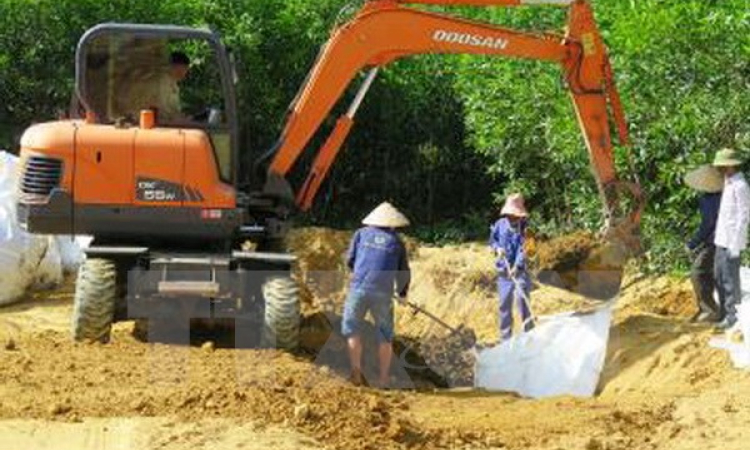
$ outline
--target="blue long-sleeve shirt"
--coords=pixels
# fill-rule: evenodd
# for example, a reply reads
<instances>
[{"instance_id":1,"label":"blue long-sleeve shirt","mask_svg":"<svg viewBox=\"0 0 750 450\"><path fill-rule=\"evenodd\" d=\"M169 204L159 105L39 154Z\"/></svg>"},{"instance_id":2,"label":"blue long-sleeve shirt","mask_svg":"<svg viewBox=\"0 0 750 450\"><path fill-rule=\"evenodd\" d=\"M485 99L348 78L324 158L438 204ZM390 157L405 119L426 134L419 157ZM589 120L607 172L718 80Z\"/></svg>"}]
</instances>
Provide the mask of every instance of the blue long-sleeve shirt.
<instances>
[{"instance_id":1,"label":"blue long-sleeve shirt","mask_svg":"<svg viewBox=\"0 0 750 450\"><path fill-rule=\"evenodd\" d=\"M526 259L523 245L525 240L523 231L525 227L525 223L521 222L514 226L507 218L500 218L491 228L489 243L494 252L500 249L504 250L506 256L497 259L496 266L500 271L507 271L506 260L517 272L526 271Z\"/></svg>"},{"instance_id":2,"label":"blue long-sleeve shirt","mask_svg":"<svg viewBox=\"0 0 750 450\"><path fill-rule=\"evenodd\" d=\"M700 226L688 243L688 247L693 250L704 244L713 244L718 215L721 201L721 193L705 193L699 199L699 210L701 218Z\"/></svg>"},{"instance_id":3,"label":"blue long-sleeve shirt","mask_svg":"<svg viewBox=\"0 0 750 450\"><path fill-rule=\"evenodd\" d=\"M372 227L366 227L357 231L353 236L347 256L347 265L353 272L351 287L355 289L361 289L370 292L388 295L393 295L394 287L400 296L407 296L411 277L406 249L394 230Z\"/></svg>"}]
</instances>

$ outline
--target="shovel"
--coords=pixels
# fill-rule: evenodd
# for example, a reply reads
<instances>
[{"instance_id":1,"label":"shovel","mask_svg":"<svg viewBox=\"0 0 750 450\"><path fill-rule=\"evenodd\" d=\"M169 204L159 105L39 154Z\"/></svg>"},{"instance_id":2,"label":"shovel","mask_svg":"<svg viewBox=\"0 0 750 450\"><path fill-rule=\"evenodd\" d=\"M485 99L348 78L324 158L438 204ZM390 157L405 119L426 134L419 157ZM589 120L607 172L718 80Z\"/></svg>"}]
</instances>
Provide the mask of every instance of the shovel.
<instances>
[{"instance_id":1,"label":"shovel","mask_svg":"<svg viewBox=\"0 0 750 450\"><path fill-rule=\"evenodd\" d=\"M507 257L504 250L501 249L498 253L498 256L502 258L509 276L515 287L515 292L520 295L531 315L524 321L522 325L524 329L526 328L529 323L534 327L535 319L535 315L531 306L530 300L526 294L518 279L515 276L511 274L510 270L511 266Z\"/></svg>"},{"instance_id":2,"label":"shovel","mask_svg":"<svg viewBox=\"0 0 750 450\"><path fill-rule=\"evenodd\" d=\"M469 347L473 347L476 343L476 336L474 332L466 328L462 325L456 328L449 325L437 316L414 303L408 301L396 299L398 302L407 306L412 309L413 314L421 313L442 327L450 331L449 337L456 335L458 335L463 345Z\"/></svg>"}]
</instances>

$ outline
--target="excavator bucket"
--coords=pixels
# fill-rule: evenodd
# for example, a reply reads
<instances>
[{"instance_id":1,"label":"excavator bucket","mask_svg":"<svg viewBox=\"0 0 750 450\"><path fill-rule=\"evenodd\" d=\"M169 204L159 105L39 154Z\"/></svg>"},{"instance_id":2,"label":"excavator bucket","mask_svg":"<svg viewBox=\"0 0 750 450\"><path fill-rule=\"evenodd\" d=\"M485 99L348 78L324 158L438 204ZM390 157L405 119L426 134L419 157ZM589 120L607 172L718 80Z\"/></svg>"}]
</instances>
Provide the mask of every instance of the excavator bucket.
<instances>
[{"instance_id":1,"label":"excavator bucket","mask_svg":"<svg viewBox=\"0 0 750 450\"><path fill-rule=\"evenodd\" d=\"M534 250L528 252L536 279L541 283L563 289L593 299L608 300L618 295L622 282L625 266L631 255L630 249L625 245L611 240L604 240L590 233L580 232L552 239L543 243L537 243Z\"/></svg>"}]
</instances>

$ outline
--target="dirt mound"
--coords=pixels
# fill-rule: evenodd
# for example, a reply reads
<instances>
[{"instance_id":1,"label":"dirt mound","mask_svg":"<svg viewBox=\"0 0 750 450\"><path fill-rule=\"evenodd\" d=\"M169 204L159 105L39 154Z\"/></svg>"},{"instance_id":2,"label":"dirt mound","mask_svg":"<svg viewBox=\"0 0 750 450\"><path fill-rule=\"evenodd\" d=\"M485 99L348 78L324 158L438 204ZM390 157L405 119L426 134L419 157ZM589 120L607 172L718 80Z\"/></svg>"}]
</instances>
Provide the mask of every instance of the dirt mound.
<instances>
[{"instance_id":1,"label":"dirt mound","mask_svg":"<svg viewBox=\"0 0 750 450\"><path fill-rule=\"evenodd\" d=\"M422 448L429 437L418 430L400 411L404 401L402 395L380 396L354 388L322 366L311 365L307 359L275 351L228 349L208 350L192 347L145 345L133 339L126 328L120 326L110 345L72 344L67 336L49 332L23 336L17 343L17 350L3 352L4 369L0 375L0 418L22 417L75 420L84 417L130 416L174 416L190 421L214 417L243 417L269 424L290 426L318 439L330 448L362 448L373 445L383 448Z\"/></svg>"},{"instance_id":2,"label":"dirt mound","mask_svg":"<svg viewBox=\"0 0 750 450\"><path fill-rule=\"evenodd\" d=\"M337 270L346 269L345 258L353 233L352 231L337 230L317 227L293 229L288 235L286 242L289 251L298 256L300 268L303 272L311 272ZM402 235L401 238L410 257L416 257L421 244L415 239Z\"/></svg>"},{"instance_id":3,"label":"dirt mound","mask_svg":"<svg viewBox=\"0 0 750 450\"><path fill-rule=\"evenodd\" d=\"M301 270L306 273L311 272L341 270L345 269L345 256L352 236L352 232L322 228L303 228L292 230L287 237L287 248L298 257L298 263Z\"/></svg>"},{"instance_id":4,"label":"dirt mound","mask_svg":"<svg viewBox=\"0 0 750 450\"><path fill-rule=\"evenodd\" d=\"M475 332L480 342L495 342L497 338L497 311L498 303L496 281L497 274L493 255L484 244L468 244L459 246L447 246L439 248L422 248L419 258L412 262L413 281L409 299L456 327L463 324ZM579 308L591 303L590 299L551 286L536 285L531 295L531 309L538 315L550 314ZM408 308L399 307L397 311L398 329L408 336L430 336L446 334L444 329L426 317L412 314Z\"/></svg>"},{"instance_id":5,"label":"dirt mound","mask_svg":"<svg viewBox=\"0 0 750 450\"><path fill-rule=\"evenodd\" d=\"M599 244L592 233L582 231L573 233L548 240L536 243L535 248L535 268L539 271L564 271L578 268L579 266Z\"/></svg>"},{"instance_id":6,"label":"dirt mound","mask_svg":"<svg viewBox=\"0 0 750 450\"><path fill-rule=\"evenodd\" d=\"M689 392L696 393L720 380L732 372L731 366L724 352L712 349L707 343L714 335L707 327L694 326L684 322L680 323L669 318L650 315L631 315L618 317L611 331L607 360L600 384L601 396L614 398L625 393L636 392L680 395Z\"/></svg>"},{"instance_id":7,"label":"dirt mound","mask_svg":"<svg viewBox=\"0 0 750 450\"><path fill-rule=\"evenodd\" d=\"M657 278L649 277L633 277L625 280L626 288L621 298L621 306L624 314L633 314L641 312L667 316L690 317L698 311L691 283L687 278L681 280L666 276Z\"/></svg>"},{"instance_id":8,"label":"dirt mound","mask_svg":"<svg viewBox=\"0 0 750 450\"><path fill-rule=\"evenodd\" d=\"M286 245L289 251L298 257L298 262L295 268L295 276L300 281L302 306L313 311L331 300L331 297L340 294L345 283L346 266L345 257L351 236L351 232L320 228L294 229L287 237Z\"/></svg>"}]
</instances>

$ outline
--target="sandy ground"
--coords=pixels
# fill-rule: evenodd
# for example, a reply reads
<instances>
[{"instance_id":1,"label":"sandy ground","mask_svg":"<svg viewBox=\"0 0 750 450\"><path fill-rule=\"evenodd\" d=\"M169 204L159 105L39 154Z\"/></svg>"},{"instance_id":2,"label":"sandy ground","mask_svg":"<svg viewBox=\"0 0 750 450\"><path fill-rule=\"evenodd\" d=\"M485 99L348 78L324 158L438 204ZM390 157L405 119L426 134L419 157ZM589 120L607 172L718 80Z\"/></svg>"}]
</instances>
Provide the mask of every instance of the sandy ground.
<instances>
[{"instance_id":1,"label":"sandy ground","mask_svg":"<svg viewBox=\"0 0 750 450\"><path fill-rule=\"evenodd\" d=\"M180 422L164 418L129 417L125 418L98 418L75 422L53 422L42 420L0 420L0 449L76 450L136 450L152 448L166 449L231 449L262 450L271 448L282 450L307 450L321 448L317 442L298 433L285 429L262 427L242 421L222 419L211 419L195 422Z\"/></svg>"},{"instance_id":2,"label":"sandy ground","mask_svg":"<svg viewBox=\"0 0 750 450\"><path fill-rule=\"evenodd\" d=\"M616 311L607 360L596 399L557 398L538 401L468 389L431 389L423 382L418 389L387 391L353 387L346 382L345 366L309 352L292 355L270 350L225 348L221 346L146 344L132 337L132 322L117 325L110 345L71 343L68 332L72 295L71 282L53 293L35 294L21 303L0 311L0 449L193 449L328 448L333 449L472 448L596 450L655 449L677 450L710 449L746 449L750 422L750 374L732 369L726 355L707 346L712 330L687 323L693 310L689 283L675 279L641 277L630 273ZM412 247L415 282L412 300L426 306L452 324L468 324L482 341L496 339L492 267L481 244L444 248ZM318 278L309 283L307 308L335 312L343 293L335 281ZM587 304L587 300L550 287L534 291L534 307L538 315ZM324 270L336 265L346 234L324 237L306 263L309 269ZM440 335L429 322L399 310L398 331L405 337ZM328 353L340 353L342 349L334 345ZM314 260L320 254L329 265Z\"/></svg>"}]
</instances>

